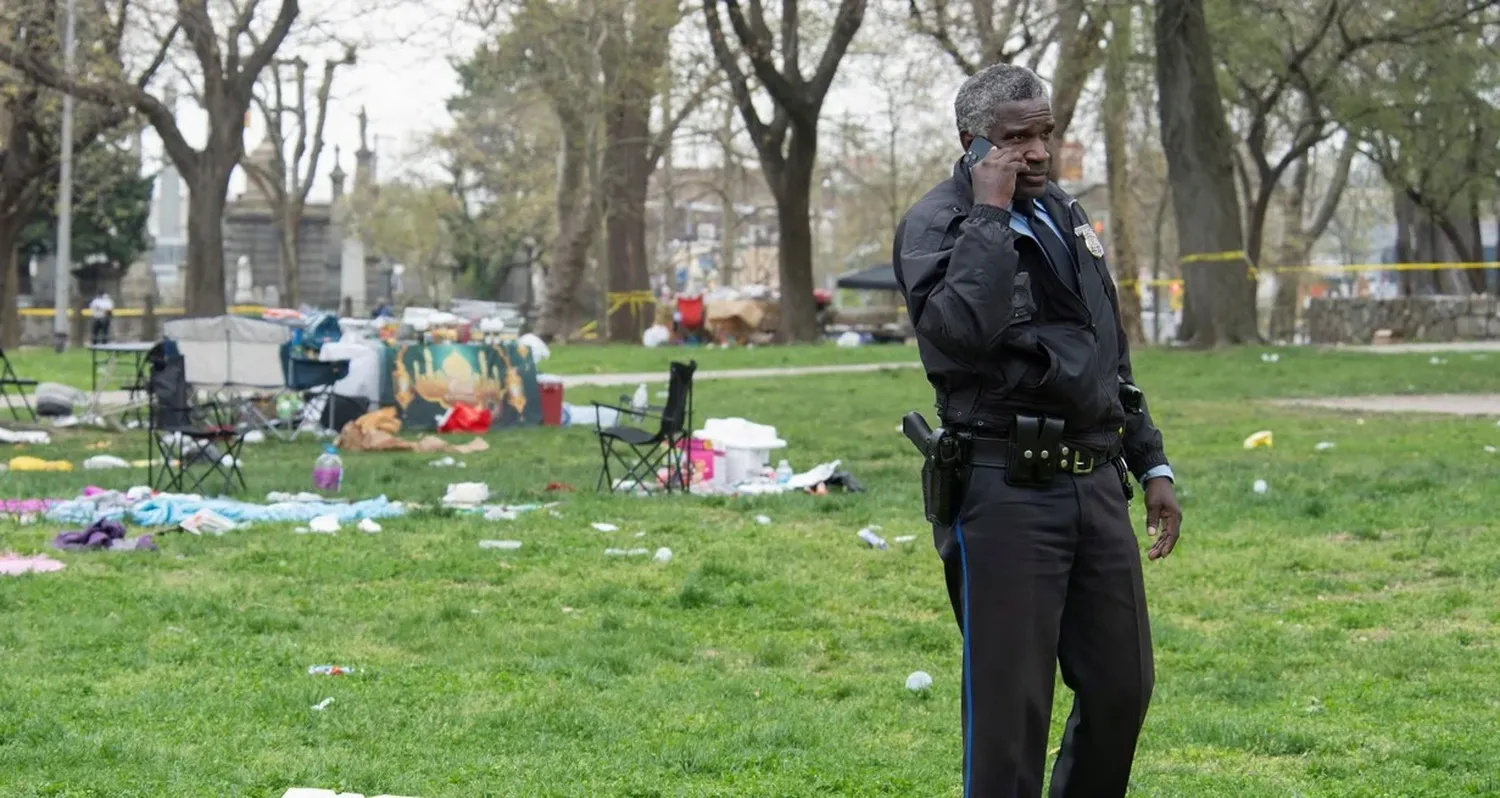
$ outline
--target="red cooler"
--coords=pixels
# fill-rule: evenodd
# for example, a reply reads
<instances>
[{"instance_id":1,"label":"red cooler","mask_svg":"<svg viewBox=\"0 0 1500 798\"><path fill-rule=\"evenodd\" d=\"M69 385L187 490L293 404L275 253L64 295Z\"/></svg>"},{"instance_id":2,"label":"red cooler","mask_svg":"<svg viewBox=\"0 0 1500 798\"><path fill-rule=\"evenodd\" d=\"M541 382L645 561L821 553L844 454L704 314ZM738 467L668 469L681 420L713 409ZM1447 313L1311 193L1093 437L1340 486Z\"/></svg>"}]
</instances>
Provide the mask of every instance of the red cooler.
<instances>
[{"instance_id":1,"label":"red cooler","mask_svg":"<svg viewBox=\"0 0 1500 798\"><path fill-rule=\"evenodd\" d=\"M538 379L542 413L542 424L548 426L562 426L564 395L564 386L560 378L539 374Z\"/></svg>"}]
</instances>

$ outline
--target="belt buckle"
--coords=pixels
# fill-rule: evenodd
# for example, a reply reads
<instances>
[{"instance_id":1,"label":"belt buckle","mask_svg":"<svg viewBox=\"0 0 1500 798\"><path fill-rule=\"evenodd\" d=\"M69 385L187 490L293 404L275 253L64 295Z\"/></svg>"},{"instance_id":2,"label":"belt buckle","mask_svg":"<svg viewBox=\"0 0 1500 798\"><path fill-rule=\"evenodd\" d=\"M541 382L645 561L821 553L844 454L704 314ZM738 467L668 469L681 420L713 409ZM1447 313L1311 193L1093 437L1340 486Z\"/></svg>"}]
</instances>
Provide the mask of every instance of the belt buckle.
<instances>
[{"instance_id":1,"label":"belt buckle","mask_svg":"<svg viewBox=\"0 0 1500 798\"><path fill-rule=\"evenodd\" d=\"M1087 455L1082 451L1063 445L1061 449L1062 459L1059 465L1064 471L1078 475L1086 475L1091 473L1097 465L1096 458L1091 455Z\"/></svg>"}]
</instances>

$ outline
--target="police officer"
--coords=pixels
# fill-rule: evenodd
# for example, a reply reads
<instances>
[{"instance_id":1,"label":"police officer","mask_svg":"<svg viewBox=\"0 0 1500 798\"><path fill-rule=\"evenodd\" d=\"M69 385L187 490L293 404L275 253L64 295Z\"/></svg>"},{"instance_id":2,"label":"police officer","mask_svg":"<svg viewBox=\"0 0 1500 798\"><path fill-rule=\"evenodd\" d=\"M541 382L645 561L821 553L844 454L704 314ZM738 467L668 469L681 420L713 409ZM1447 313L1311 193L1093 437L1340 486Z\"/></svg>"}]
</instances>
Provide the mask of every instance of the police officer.
<instances>
[{"instance_id":1,"label":"police officer","mask_svg":"<svg viewBox=\"0 0 1500 798\"><path fill-rule=\"evenodd\" d=\"M1091 222L1077 202L1047 178L1054 121L1046 87L1034 71L1002 63L977 72L962 85L954 103L963 156L952 173L909 210L894 234L893 261L943 427L957 437L963 467L951 522L935 524L934 534L963 641L964 795L968 798L1026 798L1041 795L1056 666L1075 697L1050 785L1052 798L1107 798L1124 795L1153 685L1153 662L1139 551L1128 512L1130 472L1143 486L1152 561L1171 554L1182 516L1163 444L1134 382L1114 286Z\"/></svg>"}]
</instances>

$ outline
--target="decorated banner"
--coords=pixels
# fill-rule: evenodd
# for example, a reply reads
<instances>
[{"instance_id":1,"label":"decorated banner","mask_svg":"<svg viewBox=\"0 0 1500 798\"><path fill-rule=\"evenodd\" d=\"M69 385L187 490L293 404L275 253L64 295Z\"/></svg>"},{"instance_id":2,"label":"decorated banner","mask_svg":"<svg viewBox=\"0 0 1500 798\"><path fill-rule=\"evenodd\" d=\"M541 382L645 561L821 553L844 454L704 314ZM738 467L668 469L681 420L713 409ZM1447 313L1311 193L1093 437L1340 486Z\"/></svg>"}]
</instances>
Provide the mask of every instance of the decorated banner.
<instances>
[{"instance_id":1,"label":"decorated banner","mask_svg":"<svg viewBox=\"0 0 1500 798\"><path fill-rule=\"evenodd\" d=\"M527 347L513 342L495 344L404 344L386 347L382 372L382 405L396 405L406 430L431 430L437 428L439 418L456 402L489 409L493 416L492 428L541 424L540 396L535 364Z\"/></svg>"}]
</instances>

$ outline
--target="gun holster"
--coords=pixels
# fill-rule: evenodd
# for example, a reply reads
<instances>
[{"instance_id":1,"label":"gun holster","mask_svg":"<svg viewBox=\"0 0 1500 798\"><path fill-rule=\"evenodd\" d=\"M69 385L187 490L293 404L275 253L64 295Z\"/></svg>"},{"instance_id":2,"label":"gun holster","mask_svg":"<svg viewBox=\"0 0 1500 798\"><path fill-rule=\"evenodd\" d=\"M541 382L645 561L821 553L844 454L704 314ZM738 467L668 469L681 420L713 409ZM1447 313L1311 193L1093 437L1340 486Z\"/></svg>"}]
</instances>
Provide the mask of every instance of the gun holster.
<instances>
[{"instance_id":1,"label":"gun holster","mask_svg":"<svg viewBox=\"0 0 1500 798\"><path fill-rule=\"evenodd\" d=\"M1049 485L1057 472L1064 426L1064 420L1044 417L1017 415L1015 421L1015 432L1004 479L1012 486L1037 487Z\"/></svg>"},{"instance_id":2,"label":"gun holster","mask_svg":"<svg viewBox=\"0 0 1500 798\"><path fill-rule=\"evenodd\" d=\"M962 499L962 490L967 464L966 448L963 436L940 427L929 438L922 471L922 485L925 517L931 523L941 526L949 526L955 522Z\"/></svg>"}]
</instances>

